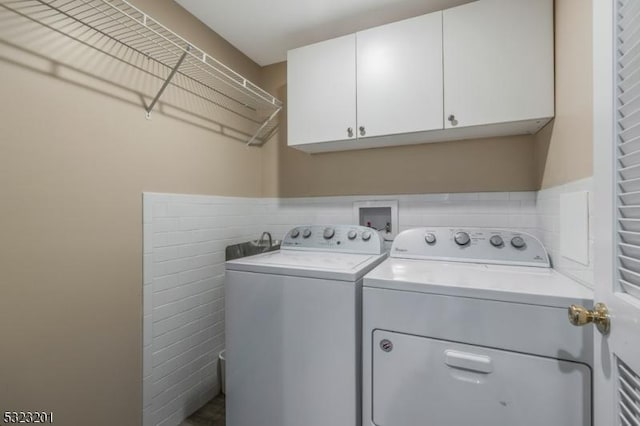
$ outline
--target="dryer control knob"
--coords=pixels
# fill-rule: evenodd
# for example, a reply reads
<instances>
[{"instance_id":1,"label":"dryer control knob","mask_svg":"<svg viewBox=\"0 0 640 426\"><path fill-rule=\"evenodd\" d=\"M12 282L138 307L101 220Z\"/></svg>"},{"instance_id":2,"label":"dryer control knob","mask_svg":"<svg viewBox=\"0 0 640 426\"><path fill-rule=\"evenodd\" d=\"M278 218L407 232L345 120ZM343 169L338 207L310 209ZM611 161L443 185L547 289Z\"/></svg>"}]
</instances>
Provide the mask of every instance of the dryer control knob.
<instances>
[{"instance_id":1,"label":"dryer control knob","mask_svg":"<svg viewBox=\"0 0 640 426\"><path fill-rule=\"evenodd\" d=\"M298 229L296 228L292 230L290 234L291 238L298 238L298 237L300 233Z\"/></svg>"},{"instance_id":2,"label":"dryer control knob","mask_svg":"<svg viewBox=\"0 0 640 426\"><path fill-rule=\"evenodd\" d=\"M430 244L434 244L436 242L436 238L435 234L431 233L427 233L424 238L426 243Z\"/></svg>"},{"instance_id":3,"label":"dryer control knob","mask_svg":"<svg viewBox=\"0 0 640 426\"><path fill-rule=\"evenodd\" d=\"M335 231L334 228L325 228L323 235L324 238L327 239L331 239L335 235Z\"/></svg>"},{"instance_id":4,"label":"dryer control knob","mask_svg":"<svg viewBox=\"0 0 640 426\"><path fill-rule=\"evenodd\" d=\"M354 240L357 236L357 232L353 230L352 230L348 232L348 239L350 240Z\"/></svg>"},{"instance_id":5,"label":"dryer control knob","mask_svg":"<svg viewBox=\"0 0 640 426\"><path fill-rule=\"evenodd\" d=\"M371 232L367 231L364 231L362 235L362 239L365 241L366 241L370 240L371 236Z\"/></svg>"},{"instance_id":6,"label":"dryer control knob","mask_svg":"<svg viewBox=\"0 0 640 426\"><path fill-rule=\"evenodd\" d=\"M526 244L523 238L519 236L516 236L511 239L511 245L516 248L519 249L524 248Z\"/></svg>"},{"instance_id":7,"label":"dryer control knob","mask_svg":"<svg viewBox=\"0 0 640 426\"><path fill-rule=\"evenodd\" d=\"M501 236L497 235L495 235L490 238L490 243L495 247L499 247L503 246L504 242Z\"/></svg>"},{"instance_id":8,"label":"dryer control knob","mask_svg":"<svg viewBox=\"0 0 640 426\"><path fill-rule=\"evenodd\" d=\"M454 239L457 244L461 246L467 245L470 241L470 237L468 233L466 232L456 232L454 236Z\"/></svg>"},{"instance_id":9,"label":"dryer control knob","mask_svg":"<svg viewBox=\"0 0 640 426\"><path fill-rule=\"evenodd\" d=\"M303 233L303 237L305 238L309 238L310 237L312 232L311 231L309 228L305 228L307 229L304 229Z\"/></svg>"}]
</instances>

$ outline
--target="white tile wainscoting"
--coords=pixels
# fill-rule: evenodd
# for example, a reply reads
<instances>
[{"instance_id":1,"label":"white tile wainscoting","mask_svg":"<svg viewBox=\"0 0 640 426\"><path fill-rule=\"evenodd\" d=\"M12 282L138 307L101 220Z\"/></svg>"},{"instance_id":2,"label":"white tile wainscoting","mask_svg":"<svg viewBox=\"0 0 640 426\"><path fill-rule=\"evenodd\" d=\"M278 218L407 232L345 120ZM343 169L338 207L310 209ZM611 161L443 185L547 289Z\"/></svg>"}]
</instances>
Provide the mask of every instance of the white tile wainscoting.
<instances>
[{"instance_id":1,"label":"white tile wainscoting","mask_svg":"<svg viewBox=\"0 0 640 426\"><path fill-rule=\"evenodd\" d=\"M298 198L251 198L145 193L143 197L144 229L143 299L144 303L143 396L144 406L143 425L177 425L219 391L217 355L224 345L224 250L227 245L258 238L263 231L270 231L279 240L292 227L305 224L354 224L353 203L357 201L378 200L399 200L399 231L420 226L450 226L489 227L527 231L541 238L549 248L554 262L560 270L589 283L589 266L580 268L555 258L559 235L559 193L584 189L565 184L562 187L536 192L506 192L373 196L312 197Z\"/></svg>"},{"instance_id":2,"label":"white tile wainscoting","mask_svg":"<svg viewBox=\"0 0 640 426\"><path fill-rule=\"evenodd\" d=\"M490 227L525 230L534 233L536 228L535 192L494 192L490 193L468 193L446 194L353 196L262 199L264 210L264 228L280 237L292 227L303 224L353 224L358 219L353 217L353 203L360 201L383 200L398 200L399 227L400 231L421 226L453 226Z\"/></svg>"},{"instance_id":3,"label":"white tile wainscoting","mask_svg":"<svg viewBox=\"0 0 640 426\"><path fill-rule=\"evenodd\" d=\"M225 246L254 238L263 228L263 213L258 199L144 193L143 198L143 316L143 425L177 425L219 392L217 357L224 344L224 291L223 287Z\"/></svg>"},{"instance_id":4,"label":"white tile wainscoting","mask_svg":"<svg viewBox=\"0 0 640 426\"><path fill-rule=\"evenodd\" d=\"M539 237L548 250L555 269L591 288L594 286L593 263L593 210L593 178L586 178L558 186L545 189L538 191L536 197L537 219L537 228ZM562 194L581 192L586 190L589 194L589 234L588 265L584 265L560 255L560 237L562 233L560 214L560 199Z\"/></svg>"}]
</instances>

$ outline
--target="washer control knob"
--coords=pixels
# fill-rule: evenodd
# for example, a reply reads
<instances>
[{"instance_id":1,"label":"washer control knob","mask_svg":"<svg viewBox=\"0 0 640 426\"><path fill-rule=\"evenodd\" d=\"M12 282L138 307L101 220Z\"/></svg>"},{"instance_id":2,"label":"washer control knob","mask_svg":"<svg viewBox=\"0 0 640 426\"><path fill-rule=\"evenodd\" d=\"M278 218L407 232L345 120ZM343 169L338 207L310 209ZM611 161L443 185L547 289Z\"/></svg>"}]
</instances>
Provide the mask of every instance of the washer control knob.
<instances>
[{"instance_id":1,"label":"washer control knob","mask_svg":"<svg viewBox=\"0 0 640 426\"><path fill-rule=\"evenodd\" d=\"M303 233L303 237L305 238L309 238L310 237L312 232L311 231L309 228L305 228L307 229L304 229Z\"/></svg>"},{"instance_id":2,"label":"washer control knob","mask_svg":"<svg viewBox=\"0 0 640 426\"><path fill-rule=\"evenodd\" d=\"M290 234L291 238L298 238L299 234L300 236L300 231L296 228L292 230Z\"/></svg>"},{"instance_id":3,"label":"washer control knob","mask_svg":"<svg viewBox=\"0 0 640 426\"><path fill-rule=\"evenodd\" d=\"M364 231L362 234L362 238L365 242L366 241L370 240L371 236L371 232L369 231Z\"/></svg>"},{"instance_id":4,"label":"washer control knob","mask_svg":"<svg viewBox=\"0 0 640 426\"><path fill-rule=\"evenodd\" d=\"M519 249L524 248L526 244L523 238L519 236L516 236L511 239L511 245L516 248Z\"/></svg>"},{"instance_id":5,"label":"washer control knob","mask_svg":"<svg viewBox=\"0 0 640 426\"><path fill-rule=\"evenodd\" d=\"M469 244L470 240L470 235L466 232L456 232L454 236L455 241L458 245L463 246Z\"/></svg>"},{"instance_id":6,"label":"washer control knob","mask_svg":"<svg viewBox=\"0 0 640 426\"><path fill-rule=\"evenodd\" d=\"M323 235L324 238L326 239L330 239L334 237L335 233L335 232L334 228L332 228L328 227L330 228L325 228Z\"/></svg>"},{"instance_id":7,"label":"washer control knob","mask_svg":"<svg viewBox=\"0 0 640 426\"><path fill-rule=\"evenodd\" d=\"M424 238L427 244L433 244L436 242L436 238L435 234L431 233L427 233Z\"/></svg>"},{"instance_id":8,"label":"washer control knob","mask_svg":"<svg viewBox=\"0 0 640 426\"><path fill-rule=\"evenodd\" d=\"M490 241L491 245L495 247L499 247L503 246L504 242L501 236L497 235L493 235L490 239Z\"/></svg>"},{"instance_id":9,"label":"washer control knob","mask_svg":"<svg viewBox=\"0 0 640 426\"><path fill-rule=\"evenodd\" d=\"M357 232L354 230L352 230L348 232L348 239L350 240L354 240L357 236Z\"/></svg>"}]
</instances>

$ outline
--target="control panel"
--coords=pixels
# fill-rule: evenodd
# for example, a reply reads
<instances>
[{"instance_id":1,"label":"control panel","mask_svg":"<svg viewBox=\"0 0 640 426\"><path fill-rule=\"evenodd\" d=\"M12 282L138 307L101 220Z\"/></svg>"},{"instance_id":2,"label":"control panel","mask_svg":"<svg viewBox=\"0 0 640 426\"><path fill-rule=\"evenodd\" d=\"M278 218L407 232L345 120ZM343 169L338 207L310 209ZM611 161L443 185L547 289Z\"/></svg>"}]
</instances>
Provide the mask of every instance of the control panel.
<instances>
[{"instance_id":1,"label":"control panel","mask_svg":"<svg viewBox=\"0 0 640 426\"><path fill-rule=\"evenodd\" d=\"M527 233L508 230L477 228L430 227L410 229L399 234L394 241L391 251L391 257L401 258L468 262L510 265L550 267L550 263L548 253L540 241L535 237Z\"/></svg>"},{"instance_id":2,"label":"control panel","mask_svg":"<svg viewBox=\"0 0 640 426\"><path fill-rule=\"evenodd\" d=\"M322 250L364 254L381 254L384 252L383 245L383 240L377 231L367 227L351 225L307 225L293 228L286 234L281 244L281 250Z\"/></svg>"}]
</instances>

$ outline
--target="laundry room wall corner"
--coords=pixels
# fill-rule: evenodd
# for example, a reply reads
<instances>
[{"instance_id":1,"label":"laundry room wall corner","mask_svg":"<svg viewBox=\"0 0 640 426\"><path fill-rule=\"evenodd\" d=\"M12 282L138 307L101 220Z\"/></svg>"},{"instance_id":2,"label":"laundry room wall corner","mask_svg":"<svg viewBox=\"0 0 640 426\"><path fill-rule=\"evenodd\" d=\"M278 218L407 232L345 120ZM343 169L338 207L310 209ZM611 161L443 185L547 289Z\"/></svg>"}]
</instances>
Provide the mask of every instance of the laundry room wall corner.
<instances>
[{"instance_id":1,"label":"laundry room wall corner","mask_svg":"<svg viewBox=\"0 0 640 426\"><path fill-rule=\"evenodd\" d=\"M593 130L592 105L593 101L592 42L593 27L592 22L592 0L564 0L555 2L555 88L556 92L555 119L535 135L535 157L538 188L544 189L549 188L592 176L593 172Z\"/></svg>"}]
</instances>

